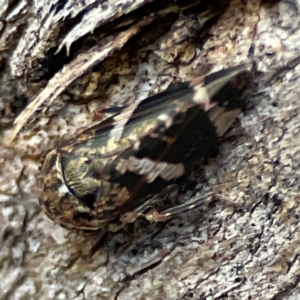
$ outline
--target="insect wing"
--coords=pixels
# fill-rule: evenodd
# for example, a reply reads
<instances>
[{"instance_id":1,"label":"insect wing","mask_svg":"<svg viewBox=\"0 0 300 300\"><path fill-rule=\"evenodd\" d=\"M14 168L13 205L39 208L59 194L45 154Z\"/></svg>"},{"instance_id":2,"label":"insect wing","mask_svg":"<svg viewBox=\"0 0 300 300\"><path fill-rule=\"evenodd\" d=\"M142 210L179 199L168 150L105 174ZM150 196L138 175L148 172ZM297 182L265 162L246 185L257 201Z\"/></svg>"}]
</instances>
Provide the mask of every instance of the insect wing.
<instances>
[{"instance_id":1,"label":"insect wing","mask_svg":"<svg viewBox=\"0 0 300 300\"><path fill-rule=\"evenodd\" d=\"M47 159L51 164L43 169L50 174L45 174L44 187L41 203L50 218L65 227L74 228L96 230L117 217L142 205L152 196L168 185L184 175L188 175L192 171L197 160L217 154L219 145L218 138L227 130L241 110L251 89L251 77L245 66L241 65L221 71L205 77L198 77L189 82L177 85L160 94L150 97L139 103L135 103L125 108L119 113L96 125L85 130L78 136L63 145L56 150L53 160ZM60 187L54 198L53 186Z\"/></svg>"}]
</instances>

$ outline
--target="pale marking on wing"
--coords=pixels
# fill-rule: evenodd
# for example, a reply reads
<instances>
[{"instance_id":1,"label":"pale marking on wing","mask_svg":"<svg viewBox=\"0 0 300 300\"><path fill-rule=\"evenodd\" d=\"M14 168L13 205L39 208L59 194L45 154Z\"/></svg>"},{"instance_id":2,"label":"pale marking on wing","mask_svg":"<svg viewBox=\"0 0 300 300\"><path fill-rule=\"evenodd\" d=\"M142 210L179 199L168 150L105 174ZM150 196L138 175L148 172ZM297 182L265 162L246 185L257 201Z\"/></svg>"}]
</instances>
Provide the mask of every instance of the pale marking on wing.
<instances>
[{"instance_id":1,"label":"pale marking on wing","mask_svg":"<svg viewBox=\"0 0 300 300\"><path fill-rule=\"evenodd\" d=\"M162 114L160 114L157 119L162 122L164 122L165 126L168 128L170 128L173 123L172 120L173 120L172 117L171 117L168 115L164 113Z\"/></svg>"},{"instance_id":2,"label":"pale marking on wing","mask_svg":"<svg viewBox=\"0 0 300 300\"><path fill-rule=\"evenodd\" d=\"M124 159L120 160L116 168L121 174L125 174L126 171L132 172L139 175L145 176L147 183L152 183L157 177L161 177L163 179L167 181L178 178L185 173L184 165L181 163L175 164L171 163L154 161L148 158L137 159L131 155L127 160Z\"/></svg>"},{"instance_id":3,"label":"pale marking on wing","mask_svg":"<svg viewBox=\"0 0 300 300\"><path fill-rule=\"evenodd\" d=\"M201 107L204 111L208 111L217 104L215 103L211 103L209 94L206 88L205 87L201 87L195 86L194 89L195 89L195 93L193 97L193 101L201 106Z\"/></svg>"},{"instance_id":4,"label":"pale marking on wing","mask_svg":"<svg viewBox=\"0 0 300 300\"><path fill-rule=\"evenodd\" d=\"M114 116L115 126L110 132L109 136L109 140L112 142L116 142L119 141L123 133L125 125L132 116L132 115L136 109L139 104L139 102L135 102L124 109L121 114Z\"/></svg>"}]
</instances>

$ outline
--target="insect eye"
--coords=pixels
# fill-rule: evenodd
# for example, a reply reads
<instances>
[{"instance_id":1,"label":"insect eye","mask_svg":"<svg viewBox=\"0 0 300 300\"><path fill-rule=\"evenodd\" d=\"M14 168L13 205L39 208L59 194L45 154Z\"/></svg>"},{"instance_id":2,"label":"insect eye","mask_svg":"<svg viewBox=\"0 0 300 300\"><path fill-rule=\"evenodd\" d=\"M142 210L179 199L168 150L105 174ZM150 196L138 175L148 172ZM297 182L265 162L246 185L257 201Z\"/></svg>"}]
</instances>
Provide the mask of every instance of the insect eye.
<instances>
[{"instance_id":1,"label":"insect eye","mask_svg":"<svg viewBox=\"0 0 300 300\"><path fill-rule=\"evenodd\" d=\"M90 208L90 209L94 209L96 202L98 198L100 188L99 185L99 181L95 175L94 169L90 163L89 160L84 157L77 158L71 157L62 158L61 162L62 168L62 172L66 185L71 193L83 204Z\"/></svg>"}]
</instances>

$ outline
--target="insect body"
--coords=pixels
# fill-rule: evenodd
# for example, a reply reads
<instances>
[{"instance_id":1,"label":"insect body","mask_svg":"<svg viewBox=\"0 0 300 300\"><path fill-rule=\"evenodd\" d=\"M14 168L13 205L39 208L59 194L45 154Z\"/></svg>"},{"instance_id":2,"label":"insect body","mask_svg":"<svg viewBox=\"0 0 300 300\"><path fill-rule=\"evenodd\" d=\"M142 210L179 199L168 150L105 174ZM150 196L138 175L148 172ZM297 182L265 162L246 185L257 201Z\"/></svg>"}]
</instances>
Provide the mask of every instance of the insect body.
<instances>
[{"instance_id":1,"label":"insect body","mask_svg":"<svg viewBox=\"0 0 300 300\"><path fill-rule=\"evenodd\" d=\"M148 98L144 101L127 106L120 112L100 123L85 130L79 135L63 143L56 149L47 154L42 170L42 182L43 190L40 200L40 204L47 215L55 222L68 229L94 231L105 228L116 221L126 222L131 221L151 206L149 199L168 185L180 178L190 174L198 160L217 154L219 145L218 137L222 136L240 112L252 87L251 75L244 66L240 65L203 77L197 77L191 81L174 86L163 92Z\"/></svg>"}]
</instances>

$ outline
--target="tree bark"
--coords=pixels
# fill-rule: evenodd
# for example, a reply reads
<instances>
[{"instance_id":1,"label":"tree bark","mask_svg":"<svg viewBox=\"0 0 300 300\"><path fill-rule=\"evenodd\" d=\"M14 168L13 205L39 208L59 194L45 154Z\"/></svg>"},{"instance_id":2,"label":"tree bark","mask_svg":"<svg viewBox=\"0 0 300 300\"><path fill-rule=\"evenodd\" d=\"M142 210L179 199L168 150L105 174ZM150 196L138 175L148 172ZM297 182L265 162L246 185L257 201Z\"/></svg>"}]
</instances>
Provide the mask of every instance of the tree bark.
<instances>
[{"instance_id":1,"label":"tree bark","mask_svg":"<svg viewBox=\"0 0 300 300\"><path fill-rule=\"evenodd\" d=\"M12 1L4 0L0 9L1 57L0 81L0 219L1 223L0 274L0 299L266 299L300 299L299 285L300 273L299 257L300 247L299 223L300 149L298 139L300 128L299 105L300 83L299 74L300 23L299 2L287 0L267 3L257 0L172 1L88 0L75 4L71 1ZM243 114L222 141L221 154L203 169L203 174L194 174L194 186L174 187L170 191L169 201L188 201L192 195L200 196L211 190L216 200L165 222L153 223L140 219L117 233L109 233L101 240L85 238L68 232L49 220L39 208L38 175L45 151L53 149L61 140L74 135L75 129L99 122L99 111L105 107L132 103L164 90L172 83L178 82L241 63L248 63L252 70L256 88Z\"/></svg>"}]
</instances>

